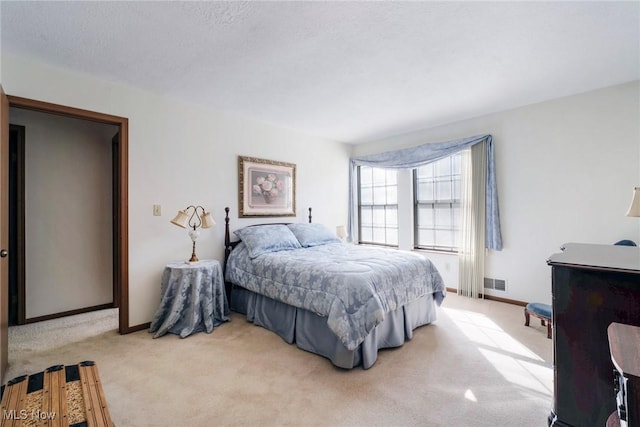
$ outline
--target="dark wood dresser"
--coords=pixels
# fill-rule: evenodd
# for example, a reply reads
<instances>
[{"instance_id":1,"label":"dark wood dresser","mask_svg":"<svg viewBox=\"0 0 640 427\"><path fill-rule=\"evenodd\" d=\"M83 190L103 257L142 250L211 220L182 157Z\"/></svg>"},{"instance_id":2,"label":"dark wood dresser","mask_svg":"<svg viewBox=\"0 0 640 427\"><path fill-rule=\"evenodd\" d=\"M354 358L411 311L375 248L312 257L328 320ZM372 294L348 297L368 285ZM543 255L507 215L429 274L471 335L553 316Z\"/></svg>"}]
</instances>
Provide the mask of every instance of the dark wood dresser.
<instances>
[{"instance_id":1,"label":"dark wood dresser","mask_svg":"<svg viewBox=\"0 0 640 427\"><path fill-rule=\"evenodd\" d=\"M607 329L612 322L640 326L640 247L570 243L563 246L562 252L551 256L547 263L552 267L554 384L554 398L552 411L548 420L549 425L581 427L605 426L608 418L616 409L613 368L609 347Z\"/></svg>"}]
</instances>

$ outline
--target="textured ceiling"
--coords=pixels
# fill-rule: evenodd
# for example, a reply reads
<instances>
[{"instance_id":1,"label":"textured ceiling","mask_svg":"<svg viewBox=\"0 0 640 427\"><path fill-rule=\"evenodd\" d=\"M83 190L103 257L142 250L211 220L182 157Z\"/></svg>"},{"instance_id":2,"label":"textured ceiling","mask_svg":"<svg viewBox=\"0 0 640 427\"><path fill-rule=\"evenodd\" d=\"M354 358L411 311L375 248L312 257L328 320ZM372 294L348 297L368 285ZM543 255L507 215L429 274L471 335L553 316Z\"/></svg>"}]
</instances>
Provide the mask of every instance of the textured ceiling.
<instances>
[{"instance_id":1,"label":"textured ceiling","mask_svg":"<svg viewBox=\"0 0 640 427\"><path fill-rule=\"evenodd\" d=\"M620 83L640 79L640 2L232 2L13 2L1 1L2 50L99 77L334 140L358 143Z\"/></svg>"}]
</instances>

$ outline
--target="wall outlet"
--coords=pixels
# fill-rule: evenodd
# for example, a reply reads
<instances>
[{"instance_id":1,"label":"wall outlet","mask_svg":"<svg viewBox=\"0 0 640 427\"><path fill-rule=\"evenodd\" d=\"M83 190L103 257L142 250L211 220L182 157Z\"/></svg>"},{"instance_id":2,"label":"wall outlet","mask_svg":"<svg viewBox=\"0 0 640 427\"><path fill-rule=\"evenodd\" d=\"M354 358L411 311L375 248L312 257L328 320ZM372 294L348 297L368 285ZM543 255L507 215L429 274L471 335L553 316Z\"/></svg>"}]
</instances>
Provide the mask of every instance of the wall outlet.
<instances>
[{"instance_id":1,"label":"wall outlet","mask_svg":"<svg viewBox=\"0 0 640 427\"><path fill-rule=\"evenodd\" d=\"M161 205L157 204L154 204L153 207L153 215L156 216L161 216Z\"/></svg>"}]
</instances>

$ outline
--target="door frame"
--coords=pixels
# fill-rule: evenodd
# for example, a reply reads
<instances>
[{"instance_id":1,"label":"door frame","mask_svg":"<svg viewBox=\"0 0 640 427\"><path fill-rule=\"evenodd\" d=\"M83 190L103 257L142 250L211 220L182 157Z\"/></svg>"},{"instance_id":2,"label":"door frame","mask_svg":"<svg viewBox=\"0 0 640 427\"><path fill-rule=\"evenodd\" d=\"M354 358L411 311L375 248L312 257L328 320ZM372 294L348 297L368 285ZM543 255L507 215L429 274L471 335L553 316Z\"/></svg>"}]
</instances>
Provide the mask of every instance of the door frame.
<instances>
[{"instance_id":1,"label":"door frame","mask_svg":"<svg viewBox=\"0 0 640 427\"><path fill-rule=\"evenodd\" d=\"M0 83L0 249L3 253L0 257L0 380L4 381L4 377L8 364L8 299L9 295L8 284L8 254L9 208L8 204L9 200L8 190L9 172L9 101Z\"/></svg>"},{"instance_id":2,"label":"door frame","mask_svg":"<svg viewBox=\"0 0 640 427\"><path fill-rule=\"evenodd\" d=\"M7 95L10 108L18 108L86 120L118 126L120 136L117 153L117 160L114 164L114 173L112 179L117 182L117 196L114 200L114 228L118 229L118 234L114 240L114 253L117 253L117 259L113 259L114 269L114 286L119 286L119 292L114 293L114 305L119 308L119 334L131 333L138 329L129 327L129 298L128 227L128 118L60 105L16 96ZM3 164L8 164L7 159L2 159Z\"/></svg>"}]
</instances>

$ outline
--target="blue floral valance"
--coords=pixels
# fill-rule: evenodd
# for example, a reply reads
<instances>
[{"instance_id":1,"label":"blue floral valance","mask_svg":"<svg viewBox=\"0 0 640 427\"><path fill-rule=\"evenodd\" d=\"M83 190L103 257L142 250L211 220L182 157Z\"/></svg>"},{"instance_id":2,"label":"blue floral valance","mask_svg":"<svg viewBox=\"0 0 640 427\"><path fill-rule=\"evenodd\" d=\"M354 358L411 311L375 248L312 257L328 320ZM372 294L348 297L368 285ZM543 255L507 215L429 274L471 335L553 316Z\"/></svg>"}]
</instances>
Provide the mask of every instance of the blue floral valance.
<instances>
[{"instance_id":1,"label":"blue floral valance","mask_svg":"<svg viewBox=\"0 0 640 427\"><path fill-rule=\"evenodd\" d=\"M351 158L349 174L351 185L349 195L349 233L352 234L355 223L355 212L354 205L356 198L356 184L354 180L357 166L364 165L373 167L398 169L415 168L451 155L478 143L485 142L487 155L486 192L486 224L485 247L489 249L502 250L502 242L499 217L498 198L496 182L493 140L491 135L480 135L463 139L434 143L429 143L418 146L366 156Z\"/></svg>"}]
</instances>

